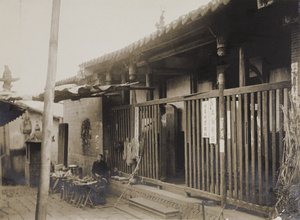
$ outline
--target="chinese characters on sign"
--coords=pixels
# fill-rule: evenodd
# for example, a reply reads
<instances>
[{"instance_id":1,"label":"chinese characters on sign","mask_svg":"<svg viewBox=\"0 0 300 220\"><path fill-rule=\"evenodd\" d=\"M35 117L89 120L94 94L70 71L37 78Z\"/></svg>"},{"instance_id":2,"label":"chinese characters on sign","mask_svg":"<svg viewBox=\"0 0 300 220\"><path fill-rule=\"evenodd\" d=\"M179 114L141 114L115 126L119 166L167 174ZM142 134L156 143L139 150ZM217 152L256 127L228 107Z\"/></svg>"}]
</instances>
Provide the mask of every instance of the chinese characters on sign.
<instances>
[{"instance_id":1,"label":"chinese characters on sign","mask_svg":"<svg viewBox=\"0 0 300 220\"><path fill-rule=\"evenodd\" d=\"M212 98L207 101L203 101L202 104L202 134L203 138L209 138L210 140L210 144L216 144L217 142L217 117L216 98Z\"/></svg>"},{"instance_id":2,"label":"chinese characters on sign","mask_svg":"<svg viewBox=\"0 0 300 220\"><path fill-rule=\"evenodd\" d=\"M209 113L208 115L209 109L209 102L207 101L203 101L202 104L202 121L201 119L202 123L202 134L203 138L209 138Z\"/></svg>"}]
</instances>

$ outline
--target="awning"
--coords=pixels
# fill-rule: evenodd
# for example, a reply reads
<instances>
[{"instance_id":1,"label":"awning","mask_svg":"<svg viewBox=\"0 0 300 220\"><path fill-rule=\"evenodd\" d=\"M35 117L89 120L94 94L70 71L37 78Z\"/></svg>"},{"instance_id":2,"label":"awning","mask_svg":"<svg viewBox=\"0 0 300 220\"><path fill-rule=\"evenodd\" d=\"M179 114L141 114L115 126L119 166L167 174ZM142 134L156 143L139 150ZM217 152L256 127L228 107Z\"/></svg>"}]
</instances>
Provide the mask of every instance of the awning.
<instances>
[{"instance_id":1,"label":"awning","mask_svg":"<svg viewBox=\"0 0 300 220\"><path fill-rule=\"evenodd\" d=\"M74 84L70 84L59 86L55 88L54 101L54 102L58 102L64 100L78 100L82 98L100 97L104 95L108 96L113 95L119 95L118 91L124 90L135 89L131 87L134 85L139 83L137 82L133 82L131 83L118 84L108 85L81 85L79 86ZM40 101L44 101L44 93L43 93L36 97L33 97L33 100ZM142 89L140 88L135 88L138 89Z\"/></svg>"},{"instance_id":2,"label":"awning","mask_svg":"<svg viewBox=\"0 0 300 220\"><path fill-rule=\"evenodd\" d=\"M26 110L26 109L12 103L1 101L0 102L0 127L3 126L8 123L12 121L22 115Z\"/></svg>"}]
</instances>

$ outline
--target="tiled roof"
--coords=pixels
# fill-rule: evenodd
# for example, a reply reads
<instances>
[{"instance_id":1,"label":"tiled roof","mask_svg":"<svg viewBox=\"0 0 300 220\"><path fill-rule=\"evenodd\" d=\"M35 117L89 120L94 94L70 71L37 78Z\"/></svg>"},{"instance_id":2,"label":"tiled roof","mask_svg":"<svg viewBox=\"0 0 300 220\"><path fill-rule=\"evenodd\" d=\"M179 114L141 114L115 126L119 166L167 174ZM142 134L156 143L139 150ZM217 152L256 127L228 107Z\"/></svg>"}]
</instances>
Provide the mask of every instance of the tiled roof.
<instances>
[{"instance_id":1,"label":"tiled roof","mask_svg":"<svg viewBox=\"0 0 300 220\"><path fill-rule=\"evenodd\" d=\"M108 61L112 62L116 61L121 57L129 55L135 51L140 50L155 41L169 33L171 31L177 30L179 29L188 23L202 18L210 11L213 12L222 6L226 5L232 0L213 0L206 5L199 8L185 15L181 16L177 19L153 33L117 51L109 53L94 59L82 63L78 66L83 69L83 68L91 66Z\"/></svg>"}]
</instances>

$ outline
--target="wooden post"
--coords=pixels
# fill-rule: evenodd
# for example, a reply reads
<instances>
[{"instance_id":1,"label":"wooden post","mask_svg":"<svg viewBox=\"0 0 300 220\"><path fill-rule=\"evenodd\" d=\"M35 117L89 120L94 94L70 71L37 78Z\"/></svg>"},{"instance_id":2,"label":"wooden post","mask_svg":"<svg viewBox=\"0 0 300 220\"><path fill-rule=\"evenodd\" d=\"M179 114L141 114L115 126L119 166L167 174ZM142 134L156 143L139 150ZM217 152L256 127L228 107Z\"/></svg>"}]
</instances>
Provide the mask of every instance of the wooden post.
<instances>
[{"instance_id":1,"label":"wooden post","mask_svg":"<svg viewBox=\"0 0 300 220\"><path fill-rule=\"evenodd\" d=\"M150 66L147 67L146 80L146 87L151 87L153 83L153 74L152 70ZM153 90L147 90L146 100L148 101L153 100Z\"/></svg>"},{"instance_id":2,"label":"wooden post","mask_svg":"<svg viewBox=\"0 0 300 220\"><path fill-rule=\"evenodd\" d=\"M51 136L52 131L53 119L53 107L54 93L56 73L57 55L57 47L59 24L60 4L60 0L53 0L51 24L50 37L49 49L48 66L47 78L45 90L44 104L43 121L42 147L41 152L41 163L40 184L38 190L35 219L39 220L43 220L47 218L47 203L49 187L50 175Z\"/></svg>"},{"instance_id":3,"label":"wooden post","mask_svg":"<svg viewBox=\"0 0 300 220\"><path fill-rule=\"evenodd\" d=\"M105 81L106 85L111 85L112 83L112 70L110 70L106 73L106 77Z\"/></svg>"},{"instance_id":4,"label":"wooden post","mask_svg":"<svg viewBox=\"0 0 300 220\"><path fill-rule=\"evenodd\" d=\"M226 182L225 177L226 173L225 166L225 144L226 144L225 140L226 134L225 136L226 129L225 110L224 90L224 74L220 72L219 77L219 114L220 122L219 131L220 139L219 144L220 148L220 163L221 183L220 193L221 197L221 205L222 207L226 205Z\"/></svg>"},{"instance_id":5,"label":"wooden post","mask_svg":"<svg viewBox=\"0 0 300 220\"><path fill-rule=\"evenodd\" d=\"M245 67L245 59L244 50L241 46L241 48L239 48L239 87L244 87L245 85L245 72L246 74Z\"/></svg>"}]
</instances>

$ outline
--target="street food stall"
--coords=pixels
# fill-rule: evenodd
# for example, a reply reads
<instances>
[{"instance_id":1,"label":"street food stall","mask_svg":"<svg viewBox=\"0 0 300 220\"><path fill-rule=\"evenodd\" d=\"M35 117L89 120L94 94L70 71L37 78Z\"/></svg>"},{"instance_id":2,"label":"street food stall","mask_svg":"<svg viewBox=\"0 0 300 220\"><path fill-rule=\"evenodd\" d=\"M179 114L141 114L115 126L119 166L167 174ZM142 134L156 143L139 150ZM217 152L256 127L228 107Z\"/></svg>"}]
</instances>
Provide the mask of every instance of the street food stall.
<instances>
[{"instance_id":1,"label":"street food stall","mask_svg":"<svg viewBox=\"0 0 300 220\"><path fill-rule=\"evenodd\" d=\"M64 167L50 174L51 179L50 186L50 191L54 193L59 191L61 199L62 199L71 204L77 207L83 208L88 205L92 207L96 205L104 205L106 202L106 197L105 193L107 180L103 178L97 180L92 177L87 176L83 177L76 175L75 171L77 167L71 167L72 169Z\"/></svg>"}]
</instances>

